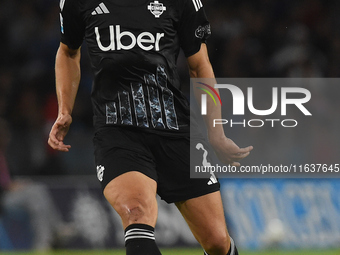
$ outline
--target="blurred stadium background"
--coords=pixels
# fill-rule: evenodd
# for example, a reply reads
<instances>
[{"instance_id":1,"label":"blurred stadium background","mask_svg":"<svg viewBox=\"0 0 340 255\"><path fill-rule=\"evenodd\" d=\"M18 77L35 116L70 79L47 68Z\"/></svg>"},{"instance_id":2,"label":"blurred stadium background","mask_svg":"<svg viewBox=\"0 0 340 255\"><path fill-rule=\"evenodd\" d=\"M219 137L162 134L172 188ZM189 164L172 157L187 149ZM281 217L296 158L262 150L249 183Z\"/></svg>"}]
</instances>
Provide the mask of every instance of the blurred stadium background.
<instances>
[{"instance_id":1,"label":"blurred stadium background","mask_svg":"<svg viewBox=\"0 0 340 255\"><path fill-rule=\"evenodd\" d=\"M57 115L57 103L54 84L54 61L59 42L58 0L0 0L0 117L8 121L10 127L11 139L5 155L13 180L25 180L26 195L33 194L33 201L44 208L44 202L48 201L49 210L57 212L49 222L51 232L59 232L51 238L50 246L63 250L62 254L67 254L66 250L90 250L94 254L101 254L101 250L123 248L122 231L119 219L102 197L95 175L95 168L92 153L92 111L89 97L92 77L85 44L82 59L82 79L73 115L74 119L67 141L73 147L69 153L55 153L47 145L48 132ZM340 72L340 0L210 0L204 2L212 27L213 34L208 44L210 57L217 77L306 77L339 78ZM221 178L222 192L229 229L240 249L250 251L241 254L314 254L340 254L340 183L338 179L231 179ZM339 111L340 107L340 86L331 89L320 86L312 90L317 99L312 107L318 118L316 124L301 132L282 134L270 131L245 133L232 131L230 135L241 146L254 145L255 150L246 162L258 165L265 156L276 162L333 163L339 163L340 125ZM3 202L0 218L0 250L7 254L12 251L33 249L38 229L33 214L40 209ZM175 208L160 201L159 218L156 233L159 245L167 249L177 247L193 248L192 252L175 250L163 254L201 254L193 237ZM179 67L185 88L189 92L185 60L180 56Z\"/></svg>"}]
</instances>

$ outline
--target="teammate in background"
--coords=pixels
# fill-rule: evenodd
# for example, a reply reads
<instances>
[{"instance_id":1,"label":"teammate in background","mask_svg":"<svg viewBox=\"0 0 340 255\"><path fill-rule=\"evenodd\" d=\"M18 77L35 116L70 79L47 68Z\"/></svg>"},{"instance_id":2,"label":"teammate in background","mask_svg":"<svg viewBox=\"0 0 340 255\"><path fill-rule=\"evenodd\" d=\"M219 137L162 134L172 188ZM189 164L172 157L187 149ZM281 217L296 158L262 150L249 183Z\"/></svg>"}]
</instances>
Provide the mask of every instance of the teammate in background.
<instances>
[{"instance_id":1,"label":"teammate in background","mask_svg":"<svg viewBox=\"0 0 340 255\"><path fill-rule=\"evenodd\" d=\"M229 236L226 226L218 181L210 182L209 178L205 179L190 179L189 104L180 89L181 87L176 69L176 61L181 47L187 59L191 77L204 78L213 78L214 74L207 53L206 40L210 34L210 26L200 0L112 0L108 1L84 0L60 0L61 42L56 58L56 85L59 107L58 117L51 130L48 143L53 149L67 152L71 147L63 142L72 121L72 112L80 79L80 47L85 37L95 75L92 93L95 133L94 141L97 176L102 186L105 197L121 217L125 233L126 254L150 255L161 254L155 242L154 229L157 218L157 207L156 194L169 203L175 203L185 219L194 235L207 254L214 255L238 254L235 244ZM210 142L220 159L229 164L239 165L238 161L250 154L252 147L240 148L226 137L222 128L218 129L207 124ZM221 109L210 107L208 103L207 123L212 123L211 119L221 118Z\"/></svg>"}]
</instances>

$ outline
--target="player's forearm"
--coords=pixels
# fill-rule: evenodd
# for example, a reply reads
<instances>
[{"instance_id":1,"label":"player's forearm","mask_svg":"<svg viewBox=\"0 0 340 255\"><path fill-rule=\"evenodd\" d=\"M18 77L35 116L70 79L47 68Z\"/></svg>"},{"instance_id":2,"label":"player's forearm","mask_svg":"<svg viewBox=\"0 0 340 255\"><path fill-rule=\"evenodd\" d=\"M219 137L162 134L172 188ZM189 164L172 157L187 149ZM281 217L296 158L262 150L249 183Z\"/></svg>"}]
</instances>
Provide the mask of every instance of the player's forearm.
<instances>
[{"instance_id":1,"label":"player's forearm","mask_svg":"<svg viewBox=\"0 0 340 255\"><path fill-rule=\"evenodd\" d=\"M58 99L58 104L59 108L58 113L60 115L71 115L74 105L75 100L79 85L80 79L80 50L65 50L66 45L61 45L57 53L55 70L56 74L56 91Z\"/></svg>"},{"instance_id":2,"label":"player's forearm","mask_svg":"<svg viewBox=\"0 0 340 255\"><path fill-rule=\"evenodd\" d=\"M207 114L203 116L207 128L209 140L212 142L220 139L225 136L224 131L222 125L214 126L213 127L214 119L221 119L221 108L220 104L215 105L214 101L209 97L207 97ZM216 83L214 76L213 70L210 64L202 68L201 68L195 72L190 72L191 78L206 78L208 79L203 79L205 83L213 87ZM194 92L196 100L200 106L201 103L201 96L204 91L194 88ZM215 89L217 91L218 95L219 93L218 89Z\"/></svg>"},{"instance_id":3,"label":"player's forearm","mask_svg":"<svg viewBox=\"0 0 340 255\"><path fill-rule=\"evenodd\" d=\"M216 83L214 72L208 57L206 45L203 43L200 52L191 57L188 58L190 75L191 78L201 78L203 82L213 87ZM218 103L217 107L210 97L207 97L207 114L203 116L204 121L205 121L210 141L212 142L220 140L221 138L225 136L224 131L222 125L219 125L213 128L213 119L221 119L221 107ZM201 96L203 91L194 87L194 92L196 100L200 106L201 103ZM218 89L215 90L219 93ZM192 84L195 86L198 84Z\"/></svg>"}]
</instances>

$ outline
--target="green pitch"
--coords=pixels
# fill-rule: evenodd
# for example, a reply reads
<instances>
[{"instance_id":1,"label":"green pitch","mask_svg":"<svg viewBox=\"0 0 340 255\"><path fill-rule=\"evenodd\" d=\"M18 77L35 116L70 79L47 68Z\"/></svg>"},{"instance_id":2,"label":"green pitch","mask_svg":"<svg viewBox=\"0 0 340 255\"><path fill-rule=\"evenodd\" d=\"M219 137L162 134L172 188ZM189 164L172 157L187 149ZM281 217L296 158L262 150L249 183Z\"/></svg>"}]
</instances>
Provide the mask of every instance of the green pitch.
<instances>
[{"instance_id":1,"label":"green pitch","mask_svg":"<svg viewBox=\"0 0 340 255\"><path fill-rule=\"evenodd\" d=\"M102 250L80 251L63 250L61 251L56 251L43 253L31 252L0 252L0 255L59 255L125 255L125 250L108 250L100 251ZM287 250L283 251L276 251L272 250L270 251L241 251L239 255L321 255L319 254L326 255L340 255L340 250L311 250L291 251ZM202 249L161 249L163 255L203 255Z\"/></svg>"}]
</instances>

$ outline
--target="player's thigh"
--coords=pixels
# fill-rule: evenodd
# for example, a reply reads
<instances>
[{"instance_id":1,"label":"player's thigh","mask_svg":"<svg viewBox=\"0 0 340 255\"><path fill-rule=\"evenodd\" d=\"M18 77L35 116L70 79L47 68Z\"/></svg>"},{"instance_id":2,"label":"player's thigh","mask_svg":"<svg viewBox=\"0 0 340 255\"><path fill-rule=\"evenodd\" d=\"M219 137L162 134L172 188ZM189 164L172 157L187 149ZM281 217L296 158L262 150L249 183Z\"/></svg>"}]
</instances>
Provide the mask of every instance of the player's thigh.
<instances>
[{"instance_id":1,"label":"player's thigh","mask_svg":"<svg viewBox=\"0 0 340 255\"><path fill-rule=\"evenodd\" d=\"M135 171L131 171L120 175L109 182L104 189L104 196L121 217L124 229L131 224L138 223L150 225L154 227L157 219L157 204L156 195L157 185L156 181L147 176L142 173Z\"/></svg>"},{"instance_id":2,"label":"player's thigh","mask_svg":"<svg viewBox=\"0 0 340 255\"><path fill-rule=\"evenodd\" d=\"M230 243L230 238L228 233L226 224L221 196L219 191L211 193L195 198L191 199L181 202L177 202L176 205L187 222L193 234L205 250L214 249L220 250L224 250L228 251Z\"/></svg>"}]
</instances>

